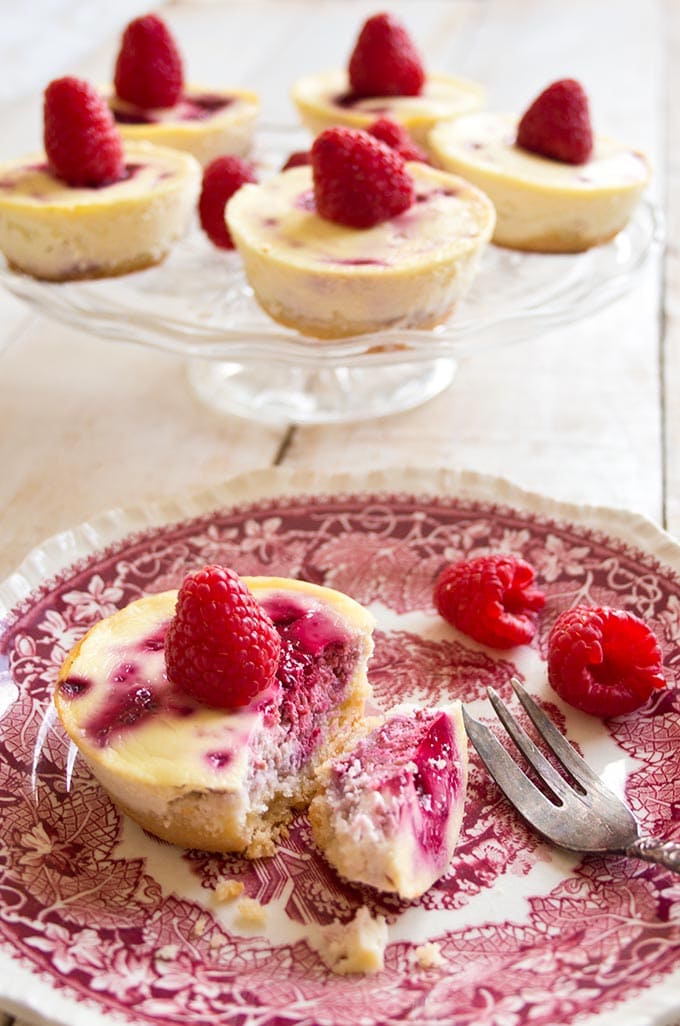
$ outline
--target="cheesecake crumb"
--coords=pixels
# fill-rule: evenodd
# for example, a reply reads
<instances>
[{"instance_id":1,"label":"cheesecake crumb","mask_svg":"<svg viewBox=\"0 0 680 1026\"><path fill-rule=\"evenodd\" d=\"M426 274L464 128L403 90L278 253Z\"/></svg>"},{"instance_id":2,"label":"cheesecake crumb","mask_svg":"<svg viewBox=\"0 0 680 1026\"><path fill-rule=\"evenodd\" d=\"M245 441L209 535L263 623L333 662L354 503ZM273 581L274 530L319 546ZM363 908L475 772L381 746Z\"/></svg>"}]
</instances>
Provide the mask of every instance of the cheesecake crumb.
<instances>
[{"instance_id":1,"label":"cheesecake crumb","mask_svg":"<svg viewBox=\"0 0 680 1026\"><path fill-rule=\"evenodd\" d=\"M446 961L441 952L439 945L433 942L428 942L416 948L414 952L417 964L422 969L428 969L439 968L445 965Z\"/></svg>"},{"instance_id":2,"label":"cheesecake crumb","mask_svg":"<svg viewBox=\"0 0 680 1026\"><path fill-rule=\"evenodd\" d=\"M366 906L361 906L351 921L344 924L336 920L326 926L314 925L310 930L308 941L311 947L317 952L324 963L332 972L342 975L358 973L368 974L381 971L384 967L384 953L388 939L387 923L383 916L373 917Z\"/></svg>"},{"instance_id":3,"label":"cheesecake crumb","mask_svg":"<svg viewBox=\"0 0 680 1026\"><path fill-rule=\"evenodd\" d=\"M245 925L256 927L260 927L265 925L267 917L267 910L256 899L248 897L242 897L238 903L237 909L240 921Z\"/></svg>"},{"instance_id":4,"label":"cheesecake crumb","mask_svg":"<svg viewBox=\"0 0 680 1026\"><path fill-rule=\"evenodd\" d=\"M244 886L243 882L235 879L226 879L218 882L214 889L214 893L215 899L219 902L229 902L240 896L244 890Z\"/></svg>"}]
</instances>

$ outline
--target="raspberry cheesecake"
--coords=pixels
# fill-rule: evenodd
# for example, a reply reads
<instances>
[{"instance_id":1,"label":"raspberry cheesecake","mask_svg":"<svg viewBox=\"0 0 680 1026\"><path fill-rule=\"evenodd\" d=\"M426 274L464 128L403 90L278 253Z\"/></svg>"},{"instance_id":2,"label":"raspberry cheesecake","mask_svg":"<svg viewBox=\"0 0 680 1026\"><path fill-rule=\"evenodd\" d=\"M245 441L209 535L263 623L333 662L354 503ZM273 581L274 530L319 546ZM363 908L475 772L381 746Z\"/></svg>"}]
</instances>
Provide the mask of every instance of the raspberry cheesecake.
<instances>
[{"instance_id":1,"label":"raspberry cheesecake","mask_svg":"<svg viewBox=\"0 0 680 1026\"><path fill-rule=\"evenodd\" d=\"M448 868L461 827L467 782L467 743L459 701L439 708L421 708L405 705L394 710L350 751L329 762L321 771L322 788L311 804L309 813L315 841L329 862L348 880L395 893L406 900L421 896Z\"/></svg>"},{"instance_id":2,"label":"raspberry cheesecake","mask_svg":"<svg viewBox=\"0 0 680 1026\"><path fill-rule=\"evenodd\" d=\"M485 192L495 204L497 218L493 242L510 248L542 252L579 252L608 241L626 226L649 180L651 170L644 154L613 140L596 134L589 143L588 125L570 123L577 82L566 79L552 85L536 102L548 95L548 117L541 113L542 101L535 116L531 106L522 119L503 113L479 112L436 125L429 134L429 151L435 164L470 181Z\"/></svg>"},{"instance_id":3,"label":"raspberry cheesecake","mask_svg":"<svg viewBox=\"0 0 680 1026\"><path fill-rule=\"evenodd\" d=\"M200 187L200 167L191 155L143 143L124 146L124 172L120 180L101 186L72 186L55 176L43 154L0 164L0 248L12 268L40 279L61 281L119 275L159 263L167 254L173 243L185 233L195 207Z\"/></svg>"},{"instance_id":4,"label":"raspberry cheesecake","mask_svg":"<svg viewBox=\"0 0 680 1026\"><path fill-rule=\"evenodd\" d=\"M334 70L302 77L293 86L292 97L302 121L314 135L336 124L365 130L378 118L386 117L403 125L417 145L426 146L429 131L441 118L451 118L482 107L484 103L484 90L480 85L456 76L426 73L420 56L404 25L391 14L383 13L369 18L362 27L345 70Z\"/></svg>"},{"instance_id":5,"label":"raspberry cheesecake","mask_svg":"<svg viewBox=\"0 0 680 1026\"><path fill-rule=\"evenodd\" d=\"M55 688L55 703L61 722L94 774L119 808L156 836L182 846L214 851L243 852L252 858L271 852L279 830L295 808L305 807L311 797L318 765L344 748L362 720L368 689L366 668L372 647L373 618L362 606L338 591L300 581L277 578L240 578L223 568L208 567L188 577L180 590L146 596L96 624L66 659Z\"/></svg>"},{"instance_id":6,"label":"raspberry cheesecake","mask_svg":"<svg viewBox=\"0 0 680 1026\"><path fill-rule=\"evenodd\" d=\"M324 338L344 337L396 327L413 328L431 327L444 321L470 284L479 267L480 256L493 231L494 209L485 195L464 180L421 163L409 162L404 165L411 184L408 205L392 216L383 217L366 227L356 227L321 215L318 209L319 184L315 169L309 166L293 167L258 185L246 184L229 200L226 212L228 230L243 260L245 272L258 302L273 319L304 334ZM382 209L383 165L368 163L371 179L357 178L363 196L351 196L349 214L374 197ZM359 131L361 146L388 148ZM394 193L390 180L384 182L387 195ZM348 170L356 165L339 160Z\"/></svg>"},{"instance_id":7,"label":"raspberry cheesecake","mask_svg":"<svg viewBox=\"0 0 680 1026\"><path fill-rule=\"evenodd\" d=\"M184 233L193 212L201 184L201 168L191 155L142 143L124 145L103 98L86 81L67 76L49 83L44 98L44 153L0 164L0 248L12 268L42 279L58 281L123 274L162 261L174 241Z\"/></svg>"},{"instance_id":8,"label":"raspberry cheesecake","mask_svg":"<svg viewBox=\"0 0 680 1026\"><path fill-rule=\"evenodd\" d=\"M125 29L116 61L113 92L107 99L123 138L130 141L144 141L189 152L203 165L222 155L244 155L250 150L259 109L259 97L251 91L236 89L218 89L185 83L183 61L175 40L166 23L154 13L132 20Z\"/></svg>"}]
</instances>

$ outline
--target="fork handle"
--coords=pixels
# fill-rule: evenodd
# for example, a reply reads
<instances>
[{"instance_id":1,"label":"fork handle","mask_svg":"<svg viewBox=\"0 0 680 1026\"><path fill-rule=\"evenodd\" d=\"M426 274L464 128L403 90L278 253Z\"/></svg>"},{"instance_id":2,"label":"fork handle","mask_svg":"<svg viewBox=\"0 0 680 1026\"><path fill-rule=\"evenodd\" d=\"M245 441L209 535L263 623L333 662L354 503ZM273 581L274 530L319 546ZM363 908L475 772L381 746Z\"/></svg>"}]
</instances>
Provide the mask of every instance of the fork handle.
<instances>
[{"instance_id":1,"label":"fork handle","mask_svg":"<svg viewBox=\"0 0 680 1026\"><path fill-rule=\"evenodd\" d=\"M641 836L625 849L625 854L647 861L660 864L673 871L680 873L680 844L672 841L665 841L661 838L650 836Z\"/></svg>"}]
</instances>

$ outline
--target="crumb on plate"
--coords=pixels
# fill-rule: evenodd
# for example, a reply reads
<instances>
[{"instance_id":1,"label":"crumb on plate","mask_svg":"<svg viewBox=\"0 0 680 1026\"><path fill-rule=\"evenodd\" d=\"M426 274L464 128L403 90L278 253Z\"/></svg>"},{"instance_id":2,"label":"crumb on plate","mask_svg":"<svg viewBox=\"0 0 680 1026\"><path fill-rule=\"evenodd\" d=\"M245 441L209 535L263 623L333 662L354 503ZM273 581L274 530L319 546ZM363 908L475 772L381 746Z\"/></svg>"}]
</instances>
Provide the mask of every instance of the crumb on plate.
<instances>
[{"instance_id":1,"label":"crumb on plate","mask_svg":"<svg viewBox=\"0 0 680 1026\"><path fill-rule=\"evenodd\" d=\"M418 966L423 969L428 969L439 968L445 965L445 960L441 952L439 945L433 942L427 942L416 948L414 954Z\"/></svg>"},{"instance_id":2,"label":"crumb on plate","mask_svg":"<svg viewBox=\"0 0 680 1026\"><path fill-rule=\"evenodd\" d=\"M214 888L214 897L219 903L231 901L240 896L244 890L244 886L243 882L232 878L219 881Z\"/></svg>"},{"instance_id":3,"label":"crumb on plate","mask_svg":"<svg viewBox=\"0 0 680 1026\"><path fill-rule=\"evenodd\" d=\"M373 973L381 971L384 967L384 953L388 939L387 923L383 916L373 917L366 906L360 906L351 922L343 923L336 920L326 926L312 925L307 939L311 947L317 952L324 963L332 972L342 975L357 973Z\"/></svg>"}]
</instances>

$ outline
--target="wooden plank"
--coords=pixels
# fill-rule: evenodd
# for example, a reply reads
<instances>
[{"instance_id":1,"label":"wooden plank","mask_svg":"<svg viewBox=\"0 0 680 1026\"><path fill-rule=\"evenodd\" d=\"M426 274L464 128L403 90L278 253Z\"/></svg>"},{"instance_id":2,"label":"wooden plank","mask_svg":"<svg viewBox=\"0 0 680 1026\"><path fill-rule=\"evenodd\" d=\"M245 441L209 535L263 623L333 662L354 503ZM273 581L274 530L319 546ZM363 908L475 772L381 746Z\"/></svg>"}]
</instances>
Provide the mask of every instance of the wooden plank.
<instances>
[{"instance_id":1,"label":"wooden plank","mask_svg":"<svg viewBox=\"0 0 680 1026\"><path fill-rule=\"evenodd\" d=\"M344 468L416 463L463 467L507 477L528 488L571 502L629 508L660 521L661 503L657 369L637 357L639 337L635 318L631 321L629 304L623 302L617 315L593 319L588 329L577 333L568 329L464 361L449 390L419 409L379 420L340 427L298 429L286 456L288 461L321 468L329 462ZM627 378L618 376L622 366L630 368Z\"/></svg>"},{"instance_id":2,"label":"wooden plank","mask_svg":"<svg viewBox=\"0 0 680 1026\"><path fill-rule=\"evenodd\" d=\"M195 398L186 381L184 360L140 347L102 341L37 318L31 333L4 353L0 389L3 427L0 433L0 464L2 468L3 545L0 550L0 577L4 577L30 549L46 537L74 526L105 509L202 489L239 471L272 464L286 430L214 413Z\"/></svg>"}]
</instances>

